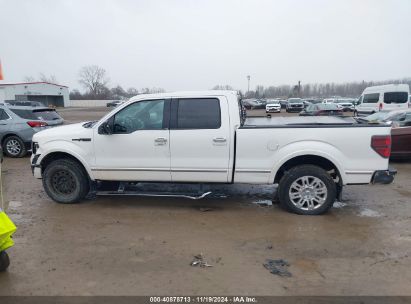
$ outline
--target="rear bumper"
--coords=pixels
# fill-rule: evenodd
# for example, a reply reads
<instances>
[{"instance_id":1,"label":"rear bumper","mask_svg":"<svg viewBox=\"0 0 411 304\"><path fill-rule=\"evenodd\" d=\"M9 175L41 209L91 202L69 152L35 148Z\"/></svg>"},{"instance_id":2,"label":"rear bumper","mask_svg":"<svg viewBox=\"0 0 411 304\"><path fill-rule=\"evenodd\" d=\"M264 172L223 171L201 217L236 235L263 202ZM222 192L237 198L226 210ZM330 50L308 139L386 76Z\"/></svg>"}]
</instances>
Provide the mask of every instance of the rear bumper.
<instances>
[{"instance_id":1,"label":"rear bumper","mask_svg":"<svg viewBox=\"0 0 411 304\"><path fill-rule=\"evenodd\" d=\"M389 184L393 182L394 180L395 175L397 174L397 170L392 167L389 167L388 170L379 170L374 172L372 179L372 183L375 184Z\"/></svg>"}]
</instances>

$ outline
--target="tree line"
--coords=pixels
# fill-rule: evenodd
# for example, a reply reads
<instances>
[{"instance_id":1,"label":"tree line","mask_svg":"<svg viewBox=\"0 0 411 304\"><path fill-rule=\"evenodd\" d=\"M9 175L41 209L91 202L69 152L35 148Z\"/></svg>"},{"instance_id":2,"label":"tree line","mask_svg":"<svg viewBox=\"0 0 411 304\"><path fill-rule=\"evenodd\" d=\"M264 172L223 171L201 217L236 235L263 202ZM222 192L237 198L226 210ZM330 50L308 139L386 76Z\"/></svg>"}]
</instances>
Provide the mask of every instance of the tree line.
<instances>
[{"instance_id":1,"label":"tree line","mask_svg":"<svg viewBox=\"0 0 411 304\"><path fill-rule=\"evenodd\" d=\"M369 86L388 84L407 84L411 86L411 78L404 78L400 79L394 79L382 81L365 81L357 82L335 83L334 82L326 83L303 84L291 85L267 86L257 85L254 90L246 92L238 90L241 96L245 98L267 98L312 97L323 98L335 96L348 97L356 97L360 96L364 89ZM77 89L70 91L70 99L76 100L81 99L105 99L109 100L126 99L140 94L161 93L166 91L162 88L143 88L139 90L133 87L125 89L119 85L110 88L110 82L105 69L96 65L90 65L81 68L78 75L78 82L86 91L82 93ZM57 83L57 78L53 75L47 76L41 72L37 79L30 76L24 78L24 80L29 82L36 81L41 81ZM232 85L217 85L212 88L214 90L236 90Z\"/></svg>"},{"instance_id":2,"label":"tree line","mask_svg":"<svg viewBox=\"0 0 411 304\"><path fill-rule=\"evenodd\" d=\"M247 92L239 91L244 98L278 98L301 97L307 98L312 97L324 98L333 96L350 97L354 98L359 97L365 88L371 86L389 84L408 84L411 88L411 78L404 78L400 79L394 79L382 81L368 81L339 83L319 83L299 85L291 85L269 86L265 87L261 85L257 85L254 90L251 90ZM231 85L216 85L212 90L235 90Z\"/></svg>"}]
</instances>

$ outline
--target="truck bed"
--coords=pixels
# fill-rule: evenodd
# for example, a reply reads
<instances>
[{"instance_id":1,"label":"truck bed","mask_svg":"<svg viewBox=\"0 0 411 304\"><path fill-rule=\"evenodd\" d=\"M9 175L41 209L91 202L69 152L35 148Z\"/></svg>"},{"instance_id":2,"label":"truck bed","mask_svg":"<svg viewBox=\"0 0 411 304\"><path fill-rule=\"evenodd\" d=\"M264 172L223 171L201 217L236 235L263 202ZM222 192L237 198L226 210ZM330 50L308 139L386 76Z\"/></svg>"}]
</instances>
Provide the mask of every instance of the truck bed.
<instances>
[{"instance_id":1,"label":"truck bed","mask_svg":"<svg viewBox=\"0 0 411 304\"><path fill-rule=\"evenodd\" d=\"M296 116L294 117L248 117L241 128L300 128L337 127L386 127L386 124L359 122L352 117L321 116Z\"/></svg>"}]
</instances>

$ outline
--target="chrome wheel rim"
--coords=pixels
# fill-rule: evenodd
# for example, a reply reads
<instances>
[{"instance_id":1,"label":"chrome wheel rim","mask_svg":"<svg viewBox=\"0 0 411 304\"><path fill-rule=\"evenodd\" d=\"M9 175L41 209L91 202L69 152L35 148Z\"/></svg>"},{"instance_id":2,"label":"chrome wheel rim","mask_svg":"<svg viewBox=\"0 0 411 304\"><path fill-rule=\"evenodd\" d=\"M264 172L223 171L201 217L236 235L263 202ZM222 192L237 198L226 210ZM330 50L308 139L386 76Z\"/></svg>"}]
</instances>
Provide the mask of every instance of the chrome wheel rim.
<instances>
[{"instance_id":1,"label":"chrome wheel rim","mask_svg":"<svg viewBox=\"0 0 411 304\"><path fill-rule=\"evenodd\" d=\"M16 140L14 139L12 139L8 141L6 145L7 152L12 155L18 155L21 151L21 147L20 143Z\"/></svg>"},{"instance_id":2,"label":"chrome wheel rim","mask_svg":"<svg viewBox=\"0 0 411 304\"><path fill-rule=\"evenodd\" d=\"M291 185L289 192L289 197L293 205L299 209L306 211L314 210L322 206L325 202L327 198L328 191L326 186L324 182L320 179L316 177L312 176L304 176L295 180Z\"/></svg>"}]
</instances>

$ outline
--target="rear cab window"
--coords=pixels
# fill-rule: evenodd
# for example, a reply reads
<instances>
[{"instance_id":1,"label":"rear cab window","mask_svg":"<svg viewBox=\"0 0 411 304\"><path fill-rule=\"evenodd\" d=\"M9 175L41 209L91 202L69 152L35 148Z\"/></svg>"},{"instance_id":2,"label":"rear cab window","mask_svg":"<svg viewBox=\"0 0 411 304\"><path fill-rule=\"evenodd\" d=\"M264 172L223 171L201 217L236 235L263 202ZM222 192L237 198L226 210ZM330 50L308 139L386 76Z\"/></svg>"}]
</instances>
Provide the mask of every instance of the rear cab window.
<instances>
[{"instance_id":1,"label":"rear cab window","mask_svg":"<svg viewBox=\"0 0 411 304\"><path fill-rule=\"evenodd\" d=\"M408 102L409 95L408 92L385 92L384 95L384 103L389 104L400 104Z\"/></svg>"},{"instance_id":2,"label":"rear cab window","mask_svg":"<svg viewBox=\"0 0 411 304\"><path fill-rule=\"evenodd\" d=\"M0 109L0 120L7 120L11 118L9 116L4 109Z\"/></svg>"},{"instance_id":3,"label":"rear cab window","mask_svg":"<svg viewBox=\"0 0 411 304\"><path fill-rule=\"evenodd\" d=\"M221 117L220 104L219 99L215 98L197 98L193 99L178 99L177 117L176 128L179 129L219 129L221 126Z\"/></svg>"}]
</instances>

